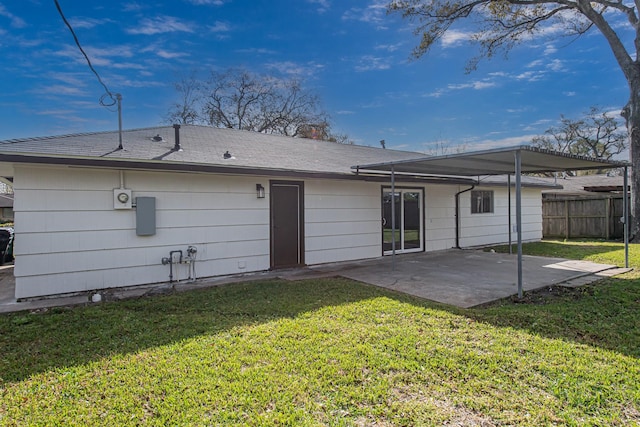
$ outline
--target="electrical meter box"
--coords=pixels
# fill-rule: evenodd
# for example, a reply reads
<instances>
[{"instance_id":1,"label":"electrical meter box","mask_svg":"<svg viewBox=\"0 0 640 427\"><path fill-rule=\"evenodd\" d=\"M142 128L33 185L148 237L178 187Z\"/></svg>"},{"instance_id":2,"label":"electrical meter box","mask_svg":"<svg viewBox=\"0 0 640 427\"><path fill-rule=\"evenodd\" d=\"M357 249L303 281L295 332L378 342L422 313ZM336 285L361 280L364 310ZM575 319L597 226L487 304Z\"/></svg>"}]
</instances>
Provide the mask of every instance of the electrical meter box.
<instances>
[{"instance_id":1,"label":"electrical meter box","mask_svg":"<svg viewBox=\"0 0 640 427\"><path fill-rule=\"evenodd\" d=\"M114 209L132 209L132 190L128 189L120 188L116 188L113 192L113 197Z\"/></svg>"},{"instance_id":2,"label":"electrical meter box","mask_svg":"<svg viewBox=\"0 0 640 427\"><path fill-rule=\"evenodd\" d=\"M156 234L156 197L136 197L136 234L139 236L148 236Z\"/></svg>"}]
</instances>

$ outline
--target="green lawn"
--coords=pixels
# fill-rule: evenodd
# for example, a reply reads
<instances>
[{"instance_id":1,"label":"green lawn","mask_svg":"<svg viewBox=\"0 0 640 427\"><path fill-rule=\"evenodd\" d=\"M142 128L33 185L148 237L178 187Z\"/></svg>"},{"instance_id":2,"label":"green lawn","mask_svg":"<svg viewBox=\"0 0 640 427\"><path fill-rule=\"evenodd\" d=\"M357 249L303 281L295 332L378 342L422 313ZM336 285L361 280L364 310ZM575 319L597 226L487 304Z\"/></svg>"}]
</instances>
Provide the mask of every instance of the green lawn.
<instances>
[{"instance_id":1,"label":"green lawn","mask_svg":"<svg viewBox=\"0 0 640 427\"><path fill-rule=\"evenodd\" d=\"M508 300L473 310L454 309L340 278L291 282L277 280L246 283L156 297L36 313L19 313L0 316L0 425L80 426L175 425L290 425L417 426L571 425L575 426L640 425L640 273L633 272L573 291L556 290L527 295L524 303ZM585 258L620 264L621 245L601 242L547 242L525 245L526 252ZM640 267L640 249L632 246L632 265Z\"/></svg>"}]
</instances>

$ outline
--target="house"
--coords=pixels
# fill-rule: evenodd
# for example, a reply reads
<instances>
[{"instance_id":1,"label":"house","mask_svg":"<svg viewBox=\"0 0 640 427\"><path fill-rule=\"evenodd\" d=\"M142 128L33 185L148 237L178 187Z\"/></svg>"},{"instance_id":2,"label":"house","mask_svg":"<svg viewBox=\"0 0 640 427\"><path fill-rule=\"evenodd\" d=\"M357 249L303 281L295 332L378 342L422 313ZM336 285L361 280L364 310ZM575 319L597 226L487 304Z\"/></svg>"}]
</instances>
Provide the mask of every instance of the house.
<instances>
[{"instance_id":1,"label":"house","mask_svg":"<svg viewBox=\"0 0 640 427\"><path fill-rule=\"evenodd\" d=\"M236 274L377 257L387 254L439 250L509 242L515 233L510 220L510 191L505 177L474 177L399 173L391 183L389 173L357 170L352 166L424 158L425 154L192 125L174 126L118 131L0 141L0 176L12 180L15 194L15 264L16 298L20 299L109 288ZM546 184L522 178L522 240L533 241L542 238L541 191Z\"/></svg>"},{"instance_id":2,"label":"house","mask_svg":"<svg viewBox=\"0 0 640 427\"><path fill-rule=\"evenodd\" d=\"M541 177L539 179L550 184L556 184L555 188L543 189L542 194L544 199L559 199L579 197L584 197L589 198L603 196L603 197L616 196L621 197L623 189L623 175L617 171L611 171L608 173L602 173L583 175L576 175L560 174L556 177Z\"/></svg>"},{"instance_id":3,"label":"house","mask_svg":"<svg viewBox=\"0 0 640 427\"><path fill-rule=\"evenodd\" d=\"M14 197L13 193L5 192L0 194L0 221L4 223L4 222L13 221L14 217L13 209Z\"/></svg>"}]
</instances>

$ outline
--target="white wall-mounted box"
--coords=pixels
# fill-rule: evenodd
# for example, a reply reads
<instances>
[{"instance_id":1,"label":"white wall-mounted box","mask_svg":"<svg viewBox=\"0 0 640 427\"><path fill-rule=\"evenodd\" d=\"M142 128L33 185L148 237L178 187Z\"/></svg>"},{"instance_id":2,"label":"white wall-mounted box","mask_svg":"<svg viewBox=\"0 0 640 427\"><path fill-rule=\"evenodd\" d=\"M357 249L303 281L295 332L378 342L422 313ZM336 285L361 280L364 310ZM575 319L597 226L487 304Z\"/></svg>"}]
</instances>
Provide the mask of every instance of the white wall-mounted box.
<instances>
[{"instance_id":1,"label":"white wall-mounted box","mask_svg":"<svg viewBox=\"0 0 640 427\"><path fill-rule=\"evenodd\" d=\"M120 188L116 188L113 192L113 197L114 209L132 209L132 190L128 189Z\"/></svg>"}]
</instances>

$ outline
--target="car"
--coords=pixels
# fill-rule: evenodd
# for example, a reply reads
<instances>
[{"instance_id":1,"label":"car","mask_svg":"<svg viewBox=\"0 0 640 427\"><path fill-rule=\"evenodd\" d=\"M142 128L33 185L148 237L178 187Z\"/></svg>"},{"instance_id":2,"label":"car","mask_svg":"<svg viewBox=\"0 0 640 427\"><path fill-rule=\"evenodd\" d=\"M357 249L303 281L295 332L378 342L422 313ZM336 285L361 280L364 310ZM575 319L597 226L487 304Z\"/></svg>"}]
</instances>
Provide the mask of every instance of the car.
<instances>
[{"instance_id":1,"label":"car","mask_svg":"<svg viewBox=\"0 0 640 427\"><path fill-rule=\"evenodd\" d=\"M0 265L14 260L13 253L14 233L14 229L11 227L0 227Z\"/></svg>"}]
</instances>

